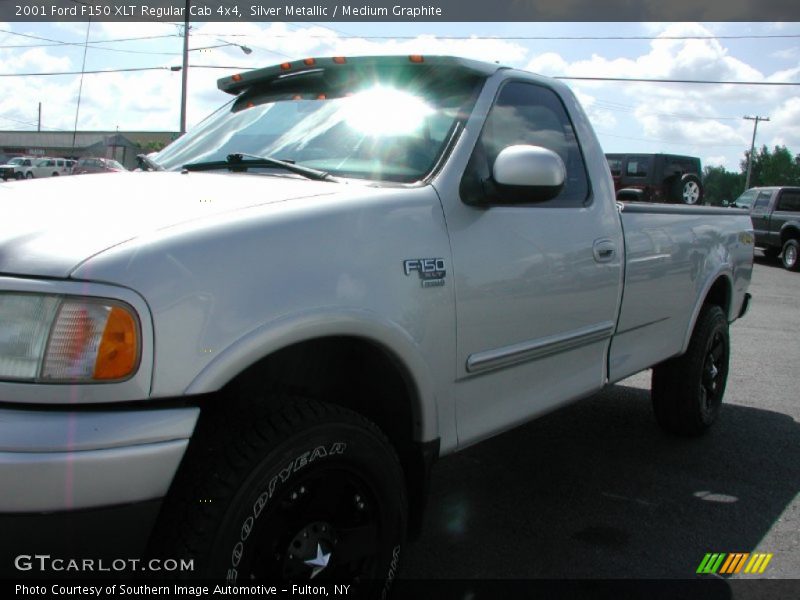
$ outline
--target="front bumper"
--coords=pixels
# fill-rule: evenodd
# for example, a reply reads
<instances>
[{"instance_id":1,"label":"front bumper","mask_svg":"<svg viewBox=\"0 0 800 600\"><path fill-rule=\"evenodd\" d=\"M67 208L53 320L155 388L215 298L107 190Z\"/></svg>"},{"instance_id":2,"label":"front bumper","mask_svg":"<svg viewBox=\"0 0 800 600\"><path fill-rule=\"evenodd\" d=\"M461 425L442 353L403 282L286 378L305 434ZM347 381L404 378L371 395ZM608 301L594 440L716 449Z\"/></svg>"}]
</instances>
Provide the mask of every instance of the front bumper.
<instances>
[{"instance_id":1,"label":"front bumper","mask_svg":"<svg viewBox=\"0 0 800 600\"><path fill-rule=\"evenodd\" d=\"M118 506L61 512L24 514L18 513L0 514L0 579L29 579L100 578L110 574L99 567L100 561L107 564L119 559L132 559L145 556L148 542L160 510L162 500L151 500ZM92 561L92 568L71 571L47 569L41 570L37 557L60 559L64 562L74 559L81 566L85 560ZM110 575L132 577L139 574L127 570L121 573L114 571ZM21 567L20 558L28 564Z\"/></svg>"},{"instance_id":2,"label":"front bumper","mask_svg":"<svg viewBox=\"0 0 800 600\"><path fill-rule=\"evenodd\" d=\"M185 451L199 414L199 407L142 410L86 410L72 411L0 409L0 513L26 513L67 511L133 503L162 498L167 492Z\"/></svg>"}]
</instances>

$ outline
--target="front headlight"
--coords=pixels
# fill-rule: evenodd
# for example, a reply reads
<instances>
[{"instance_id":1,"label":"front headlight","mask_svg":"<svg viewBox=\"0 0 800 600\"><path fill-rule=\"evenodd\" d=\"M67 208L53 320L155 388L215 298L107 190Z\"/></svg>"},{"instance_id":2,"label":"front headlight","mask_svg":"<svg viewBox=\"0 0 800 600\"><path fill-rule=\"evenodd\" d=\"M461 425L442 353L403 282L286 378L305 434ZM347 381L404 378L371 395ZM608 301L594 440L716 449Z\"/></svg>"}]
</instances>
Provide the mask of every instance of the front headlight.
<instances>
[{"instance_id":1,"label":"front headlight","mask_svg":"<svg viewBox=\"0 0 800 600\"><path fill-rule=\"evenodd\" d=\"M122 302L108 299L23 293L0 293L0 379L48 382L73 382L114 381L129 378L138 368L140 353L140 327L134 310Z\"/></svg>"}]
</instances>

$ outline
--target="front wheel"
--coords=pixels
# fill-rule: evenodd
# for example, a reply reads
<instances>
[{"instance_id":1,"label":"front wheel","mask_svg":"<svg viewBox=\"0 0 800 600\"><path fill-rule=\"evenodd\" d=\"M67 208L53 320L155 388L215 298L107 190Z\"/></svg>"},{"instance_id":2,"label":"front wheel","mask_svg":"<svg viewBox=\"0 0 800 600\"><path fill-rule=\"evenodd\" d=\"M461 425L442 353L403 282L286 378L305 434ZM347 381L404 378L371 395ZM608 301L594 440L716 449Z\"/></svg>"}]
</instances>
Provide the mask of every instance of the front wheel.
<instances>
[{"instance_id":1,"label":"front wheel","mask_svg":"<svg viewBox=\"0 0 800 600\"><path fill-rule=\"evenodd\" d=\"M385 595L397 571L406 529L407 503L402 470L393 447L375 425L347 409L307 400L285 400L273 411L253 403L245 411L226 412L201 421L157 527L157 552L195 559L199 571L192 575L243 584L261 581L362 582L360 592L365 598Z\"/></svg>"},{"instance_id":2,"label":"front wheel","mask_svg":"<svg viewBox=\"0 0 800 600\"><path fill-rule=\"evenodd\" d=\"M34 177L33 173L31 172L29 172L25 174L25 178L28 179L33 179Z\"/></svg>"},{"instance_id":3,"label":"front wheel","mask_svg":"<svg viewBox=\"0 0 800 600\"><path fill-rule=\"evenodd\" d=\"M695 436L703 433L715 422L720 409L727 381L729 357L729 343L728 322L722 309L715 305L706 305L701 310L687 352L681 356L666 361L653 368L652 379L652 400L656 419L660 427L669 433L685 436Z\"/></svg>"},{"instance_id":4,"label":"front wheel","mask_svg":"<svg viewBox=\"0 0 800 600\"><path fill-rule=\"evenodd\" d=\"M789 239L784 243L782 251L782 264L787 270L794 271L798 270L800 268L800 264L798 261L798 253L800 250L800 243L794 239Z\"/></svg>"}]
</instances>

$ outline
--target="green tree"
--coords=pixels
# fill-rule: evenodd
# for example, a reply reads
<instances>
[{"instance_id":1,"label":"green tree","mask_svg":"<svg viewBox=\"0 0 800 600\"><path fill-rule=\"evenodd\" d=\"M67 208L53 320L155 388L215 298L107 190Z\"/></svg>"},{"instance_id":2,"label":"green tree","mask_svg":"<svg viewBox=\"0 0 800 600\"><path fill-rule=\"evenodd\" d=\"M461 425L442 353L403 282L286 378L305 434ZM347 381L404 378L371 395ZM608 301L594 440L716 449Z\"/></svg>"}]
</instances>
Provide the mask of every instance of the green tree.
<instances>
[{"instance_id":1,"label":"green tree","mask_svg":"<svg viewBox=\"0 0 800 600\"><path fill-rule=\"evenodd\" d=\"M724 167L706 166L703 172L704 198L704 203L714 205L721 205L726 201L730 202L736 199L742 192L745 179L743 174L727 171Z\"/></svg>"},{"instance_id":2,"label":"green tree","mask_svg":"<svg viewBox=\"0 0 800 600\"><path fill-rule=\"evenodd\" d=\"M764 145L754 154L750 182L750 187L788 185L800 185L800 155L794 155L784 146L777 146L771 151ZM748 158L750 153L746 150L744 159L740 163L741 172L746 175Z\"/></svg>"},{"instance_id":3,"label":"green tree","mask_svg":"<svg viewBox=\"0 0 800 600\"><path fill-rule=\"evenodd\" d=\"M154 141L152 140L145 143L143 147L145 153L157 152L163 149L167 144L162 141Z\"/></svg>"}]
</instances>

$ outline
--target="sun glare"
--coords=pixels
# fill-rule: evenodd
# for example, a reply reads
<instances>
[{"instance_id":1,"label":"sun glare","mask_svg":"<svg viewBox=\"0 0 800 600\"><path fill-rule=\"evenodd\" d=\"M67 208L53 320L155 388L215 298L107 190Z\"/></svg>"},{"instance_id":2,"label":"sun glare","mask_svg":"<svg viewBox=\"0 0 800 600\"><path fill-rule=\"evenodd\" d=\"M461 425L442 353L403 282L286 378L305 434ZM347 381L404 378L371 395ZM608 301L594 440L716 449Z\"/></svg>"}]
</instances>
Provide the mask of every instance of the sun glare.
<instances>
[{"instance_id":1,"label":"sun glare","mask_svg":"<svg viewBox=\"0 0 800 600\"><path fill-rule=\"evenodd\" d=\"M412 134L422 126L426 117L434 113L434 109L418 96L396 89L385 87L375 87L353 95L348 99L343 115L345 122L354 129L364 134L373 136L404 135Z\"/></svg>"}]
</instances>

